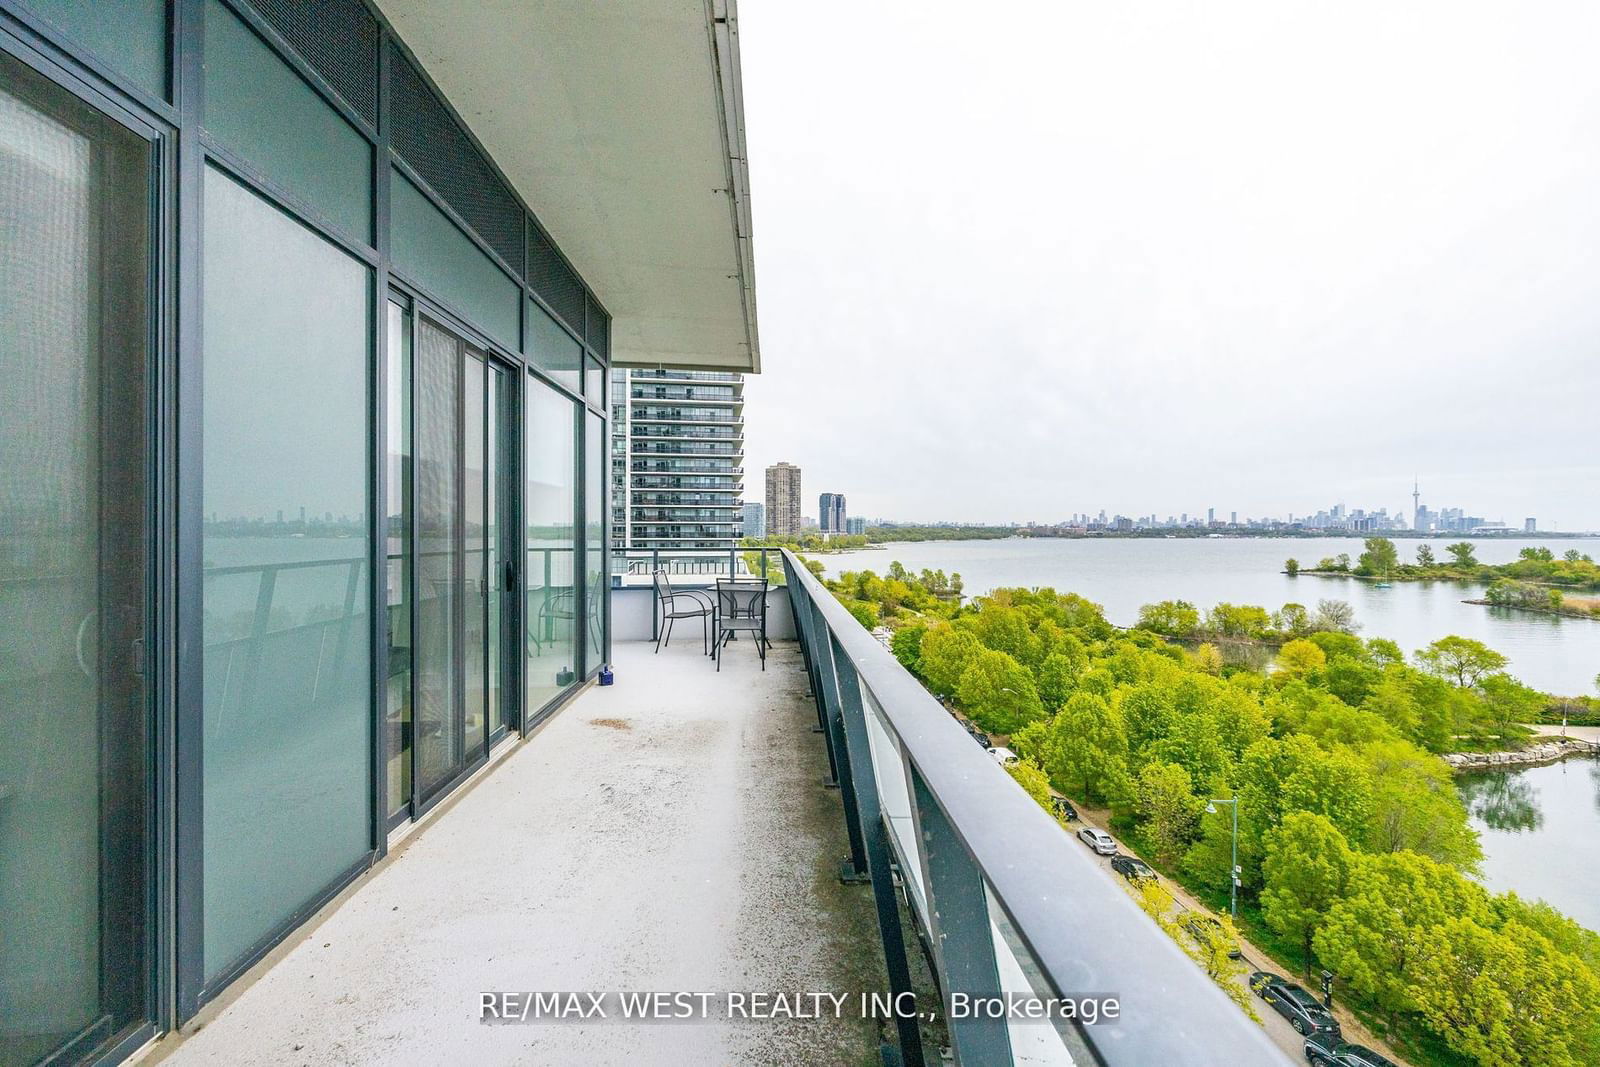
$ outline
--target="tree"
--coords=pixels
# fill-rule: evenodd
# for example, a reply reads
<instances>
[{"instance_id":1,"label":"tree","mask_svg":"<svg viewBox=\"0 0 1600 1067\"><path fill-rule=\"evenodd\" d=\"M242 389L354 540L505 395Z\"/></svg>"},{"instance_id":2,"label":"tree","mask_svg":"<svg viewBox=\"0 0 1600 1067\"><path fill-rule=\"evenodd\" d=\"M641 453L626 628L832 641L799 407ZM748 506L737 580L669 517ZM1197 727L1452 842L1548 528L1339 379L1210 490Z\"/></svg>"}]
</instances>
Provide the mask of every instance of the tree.
<instances>
[{"instance_id":1,"label":"tree","mask_svg":"<svg viewBox=\"0 0 1600 1067\"><path fill-rule=\"evenodd\" d=\"M1136 784L1138 809L1145 822L1144 830L1158 857L1164 863L1173 863L1190 840L1203 805L1195 796L1190 775L1184 768L1172 763L1153 761L1141 768Z\"/></svg>"},{"instance_id":2,"label":"tree","mask_svg":"<svg viewBox=\"0 0 1600 1067\"><path fill-rule=\"evenodd\" d=\"M1326 656L1322 649L1312 642L1304 639L1298 639L1287 642L1278 652L1277 663L1279 667L1288 677L1301 678L1324 667L1326 663Z\"/></svg>"},{"instance_id":3,"label":"tree","mask_svg":"<svg viewBox=\"0 0 1600 1067\"><path fill-rule=\"evenodd\" d=\"M1217 636L1240 638L1256 637L1271 628L1271 619L1264 608L1254 605L1239 605L1223 602L1215 605L1207 615L1206 628Z\"/></svg>"},{"instance_id":4,"label":"tree","mask_svg":"<svg viewBox=\"0 0 1600 1067\"><path fill-rule=\"evenodd\" d=\"M1477 684L1489 722L1503 743L1524 733L1517 725L1535 720L1549 702L1545 695L1521 683L1507 673L1495 673L1482 678Z\"/></svg>"},{"instance_id":5,"label":"tree","mask_svg":"<svg viewBox=\"0 0 1600 1067\"><path fill-rule=\"evenodd\" d=\"M1416 552L1417 564L1422 567L1432 567L1435 563L1435 559L1432 547L1425 543L1419 545Z\"/></svg>"},{"instance_id":6,"label":"tree","mask_svg":"<svg viewBox=\"0 0 1600 1067\"><path fill-rule=\"evenodd\" d=\"M1363 552L1359 557L1357 565L1357 573L1368 575L1388 575L1399 566L1398 552L1394 542L1388 538L1379 536L1365 539Z\"/></svg>"},{"instance_id":7,"label":"tree","mask_svg":"<svg viewBox=\"0 0 1600 1067\"><path fill-rule=\"evenodd\" d=\"M1085 800L1100 799L1118 804L1126 799L1131 789L1126 766L1127 743L1124 725L1120 715L1105 699L1095 693L1079 691L1070 698L1062 711L1051 724L1046 750L1046 768L1053 782L1065 792L1073 792Z\"/></svg>"},{"instance_id":8,"label":"tree","mask_svg":"<svg viewBox=\"0 0 1600 1067\"><path fill-rule=\"evenodd\" d=\"M1220 674L1224 665L1222 655L1215 645L1207 642L1199 645L1193 650L1193 661L1197 670L1213 675Z\"/></svg>"},{"instance_id":9,"label":"tree","mask_svg":"<svg viewBox=\"0 0 1600 1067\"><path fill-rule=\"evenodd\" d=\"M1169 600L1142 606L1139 613L1137 628L1172 637L1186 636L1198 628L1200 617L1199 612L1192 603L1180 600Z\"/></svg>"},{"instance_id":10,"label":"tree","mask_svg":"<svg viewBox=\"0 0 1600 1067\"><path fill-rule=\"evenodd\" d=\"M921 644L928 628L923 624L915 624L907 626L903 626L894 632L890 642L891 650L899 662L909 670L915 673L919 667Z\"/></svg>"},{"instance_id":11,"label":"tree","mask_svg":"<svg viewBox=\"0 0 1600 1067\"><path fill-rule=\"evenodd\" d=\"M1046 656L1038 671L1038 685L1041 697L1049 711L1059 710L1076 686L1078 680L1088 667L1088 655L1083 643L1072 633L1063 633L1057 641L1055 650Z\"/></svg>"},{"instance_id":12,"label":"tree","mask_svg":"<svg viewBox=\"0 0 1600 1067\"><path fill-rule=\"evenodd\" d=\"M1024 759L1009 765L1005 769L1022 788L1047 812L1054 814L1051 792L1047 776L1033 761Z\"/></svg>"},{"instance_id":13,"label":"tree","mask_svg":"<svg viewBox=\"0 0 1600 1067\"><path fill-rule=\"evenodd\" d=\"M1473 639L1452 635L1440 639L1414 654L1419 665L1432 674L1453 681L1460 689L1476 686L1484 677L1504 668L1509 662L1506 657Z\"/></svg>"},{"instance_id":14,"label":"tree","mask_svg":"<svg viewBox=\"0 0 1600 1067\"><path fill-rule=\"evenodd\" d=\"M1474 569L1479 565L1475 557L1475 550L1473 545L1466 541L1460 541L1446 546L1446 551L1451 555L1453 566L1465 569Z\"/></svg>"},{"instance_id":15,"label":"tree","mask_svg":"<svg viewBox=\"0 0 1600 1067\"><path fill-rule=\"evenodd\" d=\"M1292 636L1301 636L1311 631L1310 617L1304 605L1292 602L1284 604L1280 610L1274 614L1273 625L1279 632Z\"/></svg>"},{"instance_id":16,"label":"tree","mask_svg":"<svg viewBox=\"0 0 1600 1067\"><path fill-rule=\"evenodd\" d=\"M1322 964L1341 975L1354 990L1372 999L1386 1015L1392 1030L1401 1013L1416 1011L1414 973L1427 931L1454 917L1466 917L1485 923L1488 918L1488 894L1453 869L1411 852L1358 857L1351 874L1347 895L1331 907L1312 944Z\"/></svg>"},{"instance_id":17,"label":"tree","mask_svg":"<svg viewBox=\"0 0 1600 1067\"><path fill-rule=\"evenodd\" d=\"M1354 611L1350 604L1344 601L1323 599L1318 601L1317 610L1313 625L1315 629L1332 632L1353 633L1361 628L1355 621Z\"/></svg>"},{"instance_id":18,"label":"tree","mask_svg":"<svg viewBox=\"0 0 1600 1067\"><path fill-rule=\"evenodd\" d=\"M1291 557L1285 560L1285 573L1292 577L1297 576L1300 566L1296 558Z\"/></svg>"},{"instance_id":19,"label":"tree","mask_svg":"<svg viewBox=\"0 0 1600 1067\"><path fill-rule=\"evenodd\" d=\"M919 661L919 673L936 696L946 697L953 696L967 666L982 649L981 643L970 631L953 627L946 623L930 628L921 641Z\"/></svg>"},{"instance_id":20,"label":"tree","mask_svg":"<svg viewBox=\"0 0 1600 1067\"><path fill-rule=\"evenodd\" d=\"M1573 956L1557 951L1544 936L1512 920L1496 931L1469 918L1451 917L1426 932L1415 968L1414 996L1425 1023L1457 1052L1484 1065L1524 1065L1544 1067L1573 1067L1593 1063L1600 1050L1591 1008L1600 994L1600 979Z\"/></svg>"},{"instance_id":21,"label":"tree","mask_svg":"<svg viewBox=\"0 0 1600 1067\"><path fill-rule=\"evenodd\" d=\"M1415 853L1462 870L1473 871L1483 856L1449 766L1442 760L1407 741L1371 742L1360 749L1373 782L1373 807L1367 833L1362 843L1368 851L1376 853Z\"/></svg>"},{"instance_id":22,"label":"tree","mask_svg":"<svg viewBox=\"0 0 1600 1067\"><path fill-rule=\"evenodd\" d=\"M1314 937L1332 906L1344 897L1355 855L1335 825L1324 816L1306 812L1287 814L1280 825L1267 835L1263 868L1265 882L1260 897L1264 921L1278 933L1300 940L1305 976L1309 978Z\"/></svg>"},{"instance_id":23,"label":"tree","mask_svg":"<svg viewBox=\"0 0 1600 1067\"><path fill-rule=\"evenodd\" d=\"M1007 653L990 649L980 649L964 670L957 685L956 696L959 704L984 731L1008 734L1044 717L1044 710L1030 672Z\"/></svg>"}]
</instances>

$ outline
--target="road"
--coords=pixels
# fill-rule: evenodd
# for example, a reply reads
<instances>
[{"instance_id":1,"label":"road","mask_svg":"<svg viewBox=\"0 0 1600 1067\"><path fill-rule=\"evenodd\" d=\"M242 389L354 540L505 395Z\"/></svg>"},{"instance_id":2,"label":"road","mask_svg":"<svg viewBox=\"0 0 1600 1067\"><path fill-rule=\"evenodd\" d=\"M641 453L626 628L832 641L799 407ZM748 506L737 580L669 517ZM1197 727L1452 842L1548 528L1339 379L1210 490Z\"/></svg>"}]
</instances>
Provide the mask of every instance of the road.
<instances>
[{"instance_id":1,"label":"road","mask_svg":"<svg viewBox=\"0 0 1600 1067\"><path fill-rule=\"evenodd\" d=\"M1253 997L1252 1004L1272 1040L1295 1062L1304 1062L1304 1040L1292 1027L1290 1023L1261 1000ZM1344 1039L1366 1045L1388 1056L1403 1067L1406 1063L1350 1013L1336 1002L1333 1011L1341 1026ZM1248 973L1256 971L1267 971L1298 981L1296 973L1273 960L1256 946L1241 937L1240 947L1245 969L1235 980L1241 987L1248 989ZM1161 882L1182 909L1209 916L1213 913L1172 880L1162 877ZM1081 826L1087 825L1107 830L1107 812L1088 810L1074 802L1080 818L1067 826L1074 835ZM1079 846L1090 853L1108 877L1120 882L1125 880L1110 867L1111 857L1095 853L1079 840ZM1119 841L1118 849L1129 855L1138 855ZM1320 996L1320 984L1302 984Z\"/></svg>"}]
</instances>

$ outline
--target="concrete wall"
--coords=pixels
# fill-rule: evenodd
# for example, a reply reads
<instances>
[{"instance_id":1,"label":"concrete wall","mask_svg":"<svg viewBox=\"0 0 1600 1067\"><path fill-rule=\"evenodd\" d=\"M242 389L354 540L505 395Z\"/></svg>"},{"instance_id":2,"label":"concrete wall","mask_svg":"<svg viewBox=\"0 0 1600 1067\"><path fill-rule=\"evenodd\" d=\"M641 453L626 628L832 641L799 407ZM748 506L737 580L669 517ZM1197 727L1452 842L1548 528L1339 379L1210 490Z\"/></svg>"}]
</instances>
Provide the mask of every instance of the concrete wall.
<instances>
[{"instance_id":1,"label":"concrete wall","mask_svg":"<svg viewBox=\"0 0 1600 1067\"><path fill-rule=\"evenodd\" d=\"M611 589L612 634L615 642L653 640L652 623L655 601L653 589L649 587L625 587ZM768 636L774 641L795 639L793 617L786 588L778 587L768 591ZM698 620L681 620L673 632L674 646L678 640L700 640L700 625Z\"/></svg>"}]
</instances>

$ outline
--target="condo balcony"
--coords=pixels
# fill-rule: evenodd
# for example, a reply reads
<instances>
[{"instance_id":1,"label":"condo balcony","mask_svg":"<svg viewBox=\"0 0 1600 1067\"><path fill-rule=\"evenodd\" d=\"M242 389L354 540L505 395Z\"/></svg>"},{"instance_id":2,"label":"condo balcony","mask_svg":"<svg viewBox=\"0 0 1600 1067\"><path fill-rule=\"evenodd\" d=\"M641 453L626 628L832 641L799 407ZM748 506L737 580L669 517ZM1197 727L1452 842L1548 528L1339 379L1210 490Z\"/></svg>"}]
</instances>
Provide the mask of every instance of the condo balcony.
<instances>
[{"instance_id":1,"label":"condo balcony","mask_svg":"<svg viewBox=\"0 0 1600 1067\"><path fill-rule=\"evenodd\" d=\"M766 596L772 646L763 664L751 634L723 649L719 668L703 653L705 636L685 619L658 652L656 599L648 586L613 587L613 685L588 687L525 737L508 736L454 798L409 827L387 854L216 1002L156 1047L168 1062L592 1062L601 1047L608 1063L934 1063L944 1054L960 1063L1287 1063L1280 1053L798 562L788 551L757 550L770 577L785 576ZM843 993L846 1007L817 1017L742 1019L722 1006L686 1023L525 1019L498 994L572 990ZM1118 1014L1095 1022L960 1016L947 1010L955 993L1023 1006L1092 995L1117 998ZM863 995L943 1017L860 1010ZM708 553L683 557L746 567L743 555Z\"/></svg>"}]
</instances>

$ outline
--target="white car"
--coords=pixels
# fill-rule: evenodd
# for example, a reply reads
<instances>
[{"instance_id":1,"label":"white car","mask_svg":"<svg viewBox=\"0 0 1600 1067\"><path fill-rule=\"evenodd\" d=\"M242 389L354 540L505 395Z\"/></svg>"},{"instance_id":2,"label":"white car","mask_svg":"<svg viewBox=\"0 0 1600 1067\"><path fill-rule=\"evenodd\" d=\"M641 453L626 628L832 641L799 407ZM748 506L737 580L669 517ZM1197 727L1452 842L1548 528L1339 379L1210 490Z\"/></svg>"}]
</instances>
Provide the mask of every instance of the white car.
<instances>
[{"instance_id":1,"label":"white car","mask_svg":"<svg viewBox=\"0 0 1600 1067\"><path fill-rule=\"evenodd\" d=\"M1112 836L1102 830L1092 827L1086 826L1077 831L1077 837L1099 854L1109 856L1117 854L1117 846Z\"/></svg>"},{"instance_id":2,"label":"white car","mask_svg":"<svg viewBox=\"0 0 1600 1067\"><path fill-rule=\"evenodd\" d=\"M1009 766L1019 762L1019 758L1014 752L1007 748L1003 747L995 747L988 750L990 755L1002 766Z\"/></svg>"}]
</instances>

